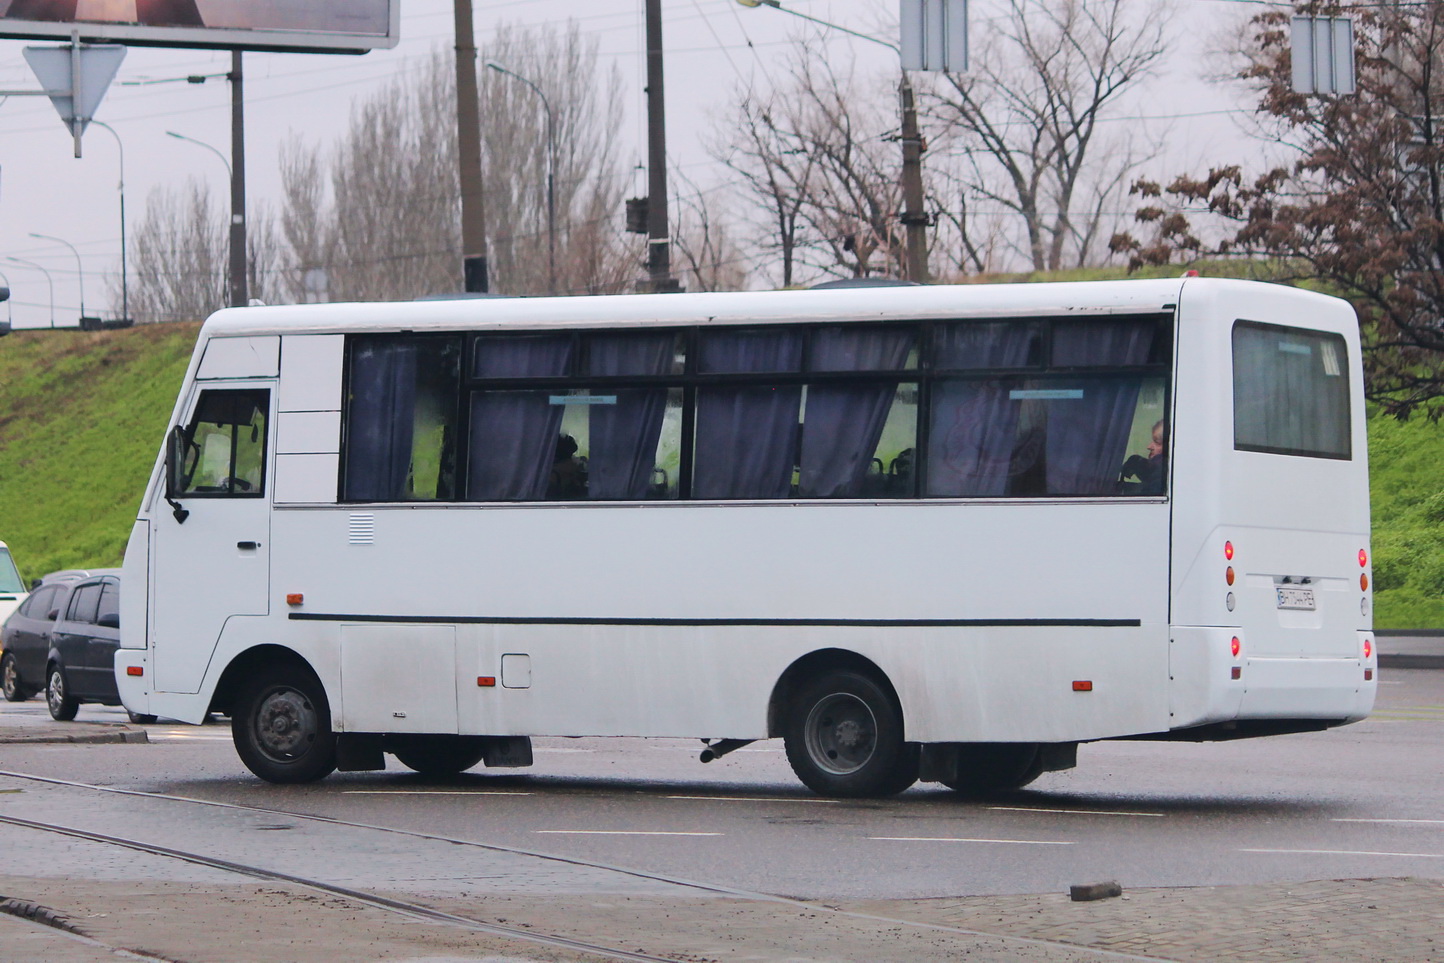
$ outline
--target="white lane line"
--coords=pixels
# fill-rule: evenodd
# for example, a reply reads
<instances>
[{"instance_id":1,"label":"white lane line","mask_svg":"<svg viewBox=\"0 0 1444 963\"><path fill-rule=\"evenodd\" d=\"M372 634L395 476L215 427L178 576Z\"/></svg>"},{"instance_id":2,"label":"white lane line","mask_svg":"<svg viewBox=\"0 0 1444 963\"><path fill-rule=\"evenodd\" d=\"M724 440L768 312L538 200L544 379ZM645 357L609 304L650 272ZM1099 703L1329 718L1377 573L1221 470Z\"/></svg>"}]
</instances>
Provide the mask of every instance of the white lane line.
<instances>
[{"instance_id":1,"label":"white lane line","mask_svg":"<svg viewBox=\"0 0 1444 963\"><path fill-rule=\"evenodd\" d=\"M755 802L805 803L814 804L838 804L841 800L831 799L760 797L735 797L713 796L679 795L671 795L664 798L678 800L726 801Z\"/></svg>"},{"instance_id":2,"label":"white lane line","mask_svg":"<svg viewBox=\"0 0 1444 963\"><path fill-rule=\"evenodd\" d=\"M1108 811L1057 809L1026 807L1009 807L993 806L987 808L992 811L1021 812L1053 814L1089 815L1110 816L1133 816L1163 818L1164 813L1144 812Z\"/></svg>"},{"instance_id":3,"label":"white lane line","mask_svg":"<svg viewBox=\"0 0 1444 963\"><path fill-rule=\"evenodd\" d=\"M718 832L688 832L666 831L612 831L590 830L538 830L534 833L541 834L596 835L621 836L722 836L726 834Z\"/></svg>"},{"instance_id":4,"label":"white lane line","mask_svg":"<svg viewBox=\"0 0 1444 963\"><path fill-rule=\"evenodd\" d=\"M1411 824L1434 825L1444 825L1444 820L1432 819L1386 818L1333 818L1332 822L1353 823Z\"/></svg>"},{"instance_id":5,"label":"white lane line","mask_svg":"<svg viewBox=\"0 0 1444 963\"><path fill-rule=\"evenodd\" d=\"M1074 841L1015 840L1009 839L965 838L938 837L868 837L868 839L878 841L937 842L1032 845L1054 845L1059 846L1076 845Z\"/></svg>"},{"instance_id":6,"label":"white lane line","mask_svg":"<svg viewBox=\"0 0 1444 963\"><path fill-rule=\"evenodd\" d=\"M1259 854L1291 854L1314 855L1369 856L1382 856L1412 858L1439 858L1444 859L1444 854L1359 851L1342 851L1298 849L1241 849L1240 852Z\"/></svg>"},{"instance_id":7,"label":"white lane line","mask_svg":"<svg viewBox=\"0 0 1444 963\"><path fill-rule=\"evenodd\" d=\"M533 792L481 790L354 790L343 790L341 794L384 795L450 795L465 796L486 795L509 796L531 796Z\"/></svg>"}]
</instances>

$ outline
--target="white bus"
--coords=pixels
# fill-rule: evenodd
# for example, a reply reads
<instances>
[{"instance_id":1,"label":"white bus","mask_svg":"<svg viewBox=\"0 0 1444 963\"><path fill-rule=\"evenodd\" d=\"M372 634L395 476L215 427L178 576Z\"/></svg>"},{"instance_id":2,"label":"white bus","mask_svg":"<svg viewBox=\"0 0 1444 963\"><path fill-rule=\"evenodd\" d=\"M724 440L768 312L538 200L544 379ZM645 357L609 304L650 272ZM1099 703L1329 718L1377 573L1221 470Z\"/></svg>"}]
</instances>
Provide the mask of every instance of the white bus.
<instances>
[{"instance_id":1,"label":"white bus","mask_svg":"<svg viewBox=\"0 0 1444 963\"><path fill-rule=\"evenodd\" d=\"M1013 787L1075 763L1078 742L1122 738L1210 740L1323 729L1366 717L1376 696L1370 620L1365 424L1357 320L1345 302L1285 287L1210 278L1113 282L254 307L218 313L205 322L125 556L119 686L130 711L199 723L210 711L230 714L239 756L262 779L289 783L384 766L384 752L423 773L531 764L531 736L700 737L703 762L755 740L780 737L799 779L823 795L894 794L921 778L971 793Z\"/></svg>"}]
</instances>

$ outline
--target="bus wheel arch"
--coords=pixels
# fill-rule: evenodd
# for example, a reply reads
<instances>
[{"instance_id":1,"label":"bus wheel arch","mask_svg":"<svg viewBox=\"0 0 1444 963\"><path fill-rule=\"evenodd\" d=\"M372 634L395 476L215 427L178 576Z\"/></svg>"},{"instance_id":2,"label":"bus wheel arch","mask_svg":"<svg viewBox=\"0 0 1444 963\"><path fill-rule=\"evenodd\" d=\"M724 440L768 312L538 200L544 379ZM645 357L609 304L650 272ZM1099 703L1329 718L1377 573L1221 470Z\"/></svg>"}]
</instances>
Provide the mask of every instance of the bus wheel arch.
<instances>
[{"instance_id":1,"label":"bus wheel arch","mask_svg":"<svg viewBox=\"0 0 1444 963\"><path fill-rule=\"evenodd\" d=\"M820 795L857 798L887 796L901 792L917 780L919 768L919 746L905 742L902 704L886 674L869 659L844 650L821 650L796 661L777 682L769 709L769 729L782 735L789 763L801 781Z\"/></svg>"},{"instance_id":2,"label":"bus wheel arch","mask_svg":"<svg viewBox=\"0 0 1444 963\"><path fill-rule=\"evenodd\" d=\"M227 667L212 704L231 714L233 742L243 763L259 778L281 784L309 782L328 776L336 767L336 735L332 728L329 700L320 678L308 662L290 650L280 646L262 646L245 652Z\"/></svg>"}]
</instances>

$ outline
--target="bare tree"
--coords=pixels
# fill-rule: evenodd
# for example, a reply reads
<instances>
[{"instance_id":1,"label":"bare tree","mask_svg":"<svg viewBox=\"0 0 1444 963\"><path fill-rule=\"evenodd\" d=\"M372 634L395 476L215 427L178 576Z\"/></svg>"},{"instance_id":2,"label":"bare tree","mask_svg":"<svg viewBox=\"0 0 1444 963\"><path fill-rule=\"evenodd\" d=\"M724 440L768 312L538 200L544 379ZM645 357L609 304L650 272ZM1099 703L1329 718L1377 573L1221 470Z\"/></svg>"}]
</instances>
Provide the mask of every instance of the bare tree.
<instances>
[{"instance_id":1,"label":"bare tree","mask_svg":"<svg viewBox=\"0 0 1444 963\"><path fill-rule=\"evenodd\" d=\"M975 46L974 65L966 75L947 74L926 105L931 118L945 130L946 145L963 163L959 185L973 198L999 206L1022 225L1016 246L1035 270L1057 270L1069 263L1082 265L1101 254L1099 240L1107 241L1108 222L1141 156L1128 141L1100 138L1099 123L1124 93L1150 75L1167 48L1166 29L1171 11L1166 0L1004 0L1005 14L997 19L998 32L988 44Z\"/></svg>"},{"instance_id":2,"label":"bare tree","mask_svg":"<svg viewBox=\"0 0 1444 963\"><path fill-rule=\"evenodd\" d=\"M735 291L744 289L748 278L746 261L733 236L731 222L717 214L714 201L728 189L725 185L703 191L679 170L674 169L671 180L679 193L675 201L672 233L683 289L697 291Z\"/></svg>"},{"instance_id":3,"label":"bare tree","mask_svg":"<svg viewBox=\"0 0 1444 963\"><path fill-rule=\"evenodd\" d=\"M906 241L898 215L901 207L900 166L892 108L862 90L851 75L840 75L812 46L804 47L787 83L765 95L745 92L726 134L708 146L711 154L740 175L754 208L768 226L766 248L781 253L781 282L785 287L798 281L798 267L834 276L900 273Z\"/></svg>"},{"instance_id":4,"label":"bare tree","mask_svg":"<svg viewBox=\"0 0 1444 963\"><path fill-rule=\"evenodd\" d=\"M157 187L150 192L141 222L132 234L130 302L131 313L139 322L184 321L200 320L226 304L228 270L226 217L212 201L205 183L192 179L182 185Z\"/></svg>"},{"instance_id":5,"label":"bare tree","mask_svg":"<svg viewBox=\"0 0 1444 963\"><path fill-rule=\"evenodd\" d=\"M545 293L550 285L546 177L549 159L546 110L541 97L517 76L536 85L551 107L555 153L556 267L558 293L605 293L626 290L634 282L642 246L621 231L620 218L625 182L615 147L622 117L621 82L617 68L603 74L598 68L596 40L582 38L574 22L561 32L500 26L481 56L516 75L483 69L480 92L484 174L492 266L498 290L514 293Z\"/></svg>"}]
</instances>

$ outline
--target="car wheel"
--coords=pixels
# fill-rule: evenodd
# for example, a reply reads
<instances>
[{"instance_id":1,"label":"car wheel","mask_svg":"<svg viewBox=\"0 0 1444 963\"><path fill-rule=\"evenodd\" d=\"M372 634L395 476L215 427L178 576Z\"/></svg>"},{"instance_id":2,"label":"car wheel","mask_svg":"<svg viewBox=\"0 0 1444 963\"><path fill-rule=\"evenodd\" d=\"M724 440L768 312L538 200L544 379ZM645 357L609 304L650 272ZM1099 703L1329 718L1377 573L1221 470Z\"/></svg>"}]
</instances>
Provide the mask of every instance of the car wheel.
<instances>
[{"instance_id":1,"label":"car wheel","mask_svg":"<svg viewBox=\"0 0 1444 963\"><path fill-rule=\"evenodd\" d=\"M63 670L59 665L52 665L49 671L46 694L48 708L52 718L58 721L69 721L75 719L80 702L70 694Z\"/></svg>"},{"instance_id":2,"label":"car wheel","mask_svg":"<svg viewBox=\"0 0 1444 963\"><path fill-rule=\"evenodd\" d=\"M918 746L904 742L902 713L891 695L873 679L855 671L832 670L805 685L790 704L783 740L789 762L802 783L822 795L840 797L874 797L895 795L913 784L918 778L919 757Z\"/></svg>"},{"instance_id":3,"label":"car wheel","mask_svg":"<svg viewBox=\"0 0 1444 963\"><path fill-rule=\"evenodd\" d=\"M21 679L16 661L12 655L7 654L0 661L0 686L3 690L5 700L11 702L21 702L27 700L32 693L30 689L26 687Z\"/></svg>"},{"instance_id":4,"label":"car wheel","mask_svg":"<svg viewBox=\"0 0 1444 963\"><path fill-rule=\"evenodd\" d=\"M993 744L968 744L958 746L956 775L940 780L945 786L962 795L978 797L1020 789L1035 780L1043 771L1043 756L1038 745L1033 743L997 743Z\"/></svg>"},{"instance_id":5,"label":"car wheel","mask_svg":"<svg viewBox=\"0 0 1444 963\"><path fill-rule=\"evenodd\" d=\"M423 735L419 736L389 736L388 748L402 764L420 774L433 776L452 775L471 769L481 761L484 755L484 740L479 737L472 737L445 735Z\"/></svg>"},{"instance_id":6,"label":"car wheel","mask_svg":"<svg viewBox=\"0 0 1444 963\"><path fill-rule=\"evenodd\" d=\"M323 778L334 770L336 765L336 740L323 687L308 668L285 664L259 671L240 693L232 719L232 736L237 751L244 764L256 775L269 782L285 784L309 782Z\"/></svg>"},{"instance_id":7,"label":"car wheel","mask_svg":"<svg viewBox=\"0 0 1444 963\"><path fill-rule=\"evenodd\" d=\"M130 722L134 724L154 724L157 720L157 716L153 714L137 713L127 710L127 714Z\"/></svg>"}]
</instances>

